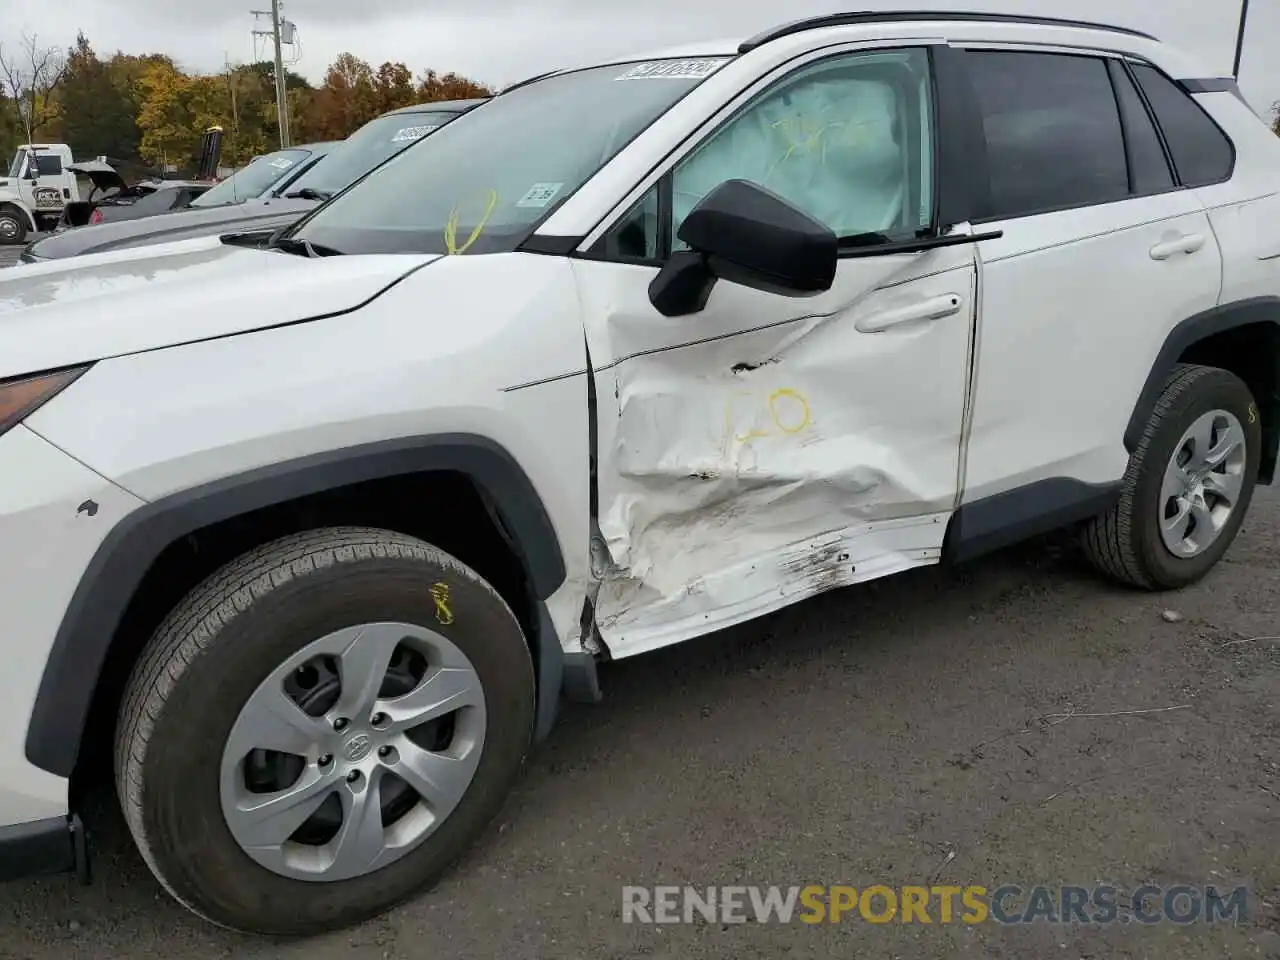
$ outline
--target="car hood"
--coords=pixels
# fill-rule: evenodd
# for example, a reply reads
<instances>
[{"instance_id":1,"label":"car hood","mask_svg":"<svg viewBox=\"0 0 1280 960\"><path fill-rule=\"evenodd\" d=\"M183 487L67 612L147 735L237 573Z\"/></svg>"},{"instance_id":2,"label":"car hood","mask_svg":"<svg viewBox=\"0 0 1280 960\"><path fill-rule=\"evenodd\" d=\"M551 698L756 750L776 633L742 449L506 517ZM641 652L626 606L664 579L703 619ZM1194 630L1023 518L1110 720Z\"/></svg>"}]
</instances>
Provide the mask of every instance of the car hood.
<instances>
[{"instance_id":1,"label":"car hood","mask_svg":"<svg viewBox=\"0 0 1280 960\"><path fill-rule=\"evenodd\" d=\"M37 240L27 248L28 259L53 260L149 245L231 233L273 229L290 224L317 206L319 202L300 199L270 199L220 207L193 208L131 220L115 221L72 229Z\"/></svg>"},{"instance_id":2,"label":"car hood","mask_svg":"<svg viewBox=\"0 0 1280 960\"><path fill-rule=\"evenodd\" d=\"M226 245L213 237L70 260L24 265L0 271L0 379L147 350L273 327L346 312L364 305L409 273L439 258L433 255L390 255L311 258L275 251Z\"/></svg>"}]
</instances>

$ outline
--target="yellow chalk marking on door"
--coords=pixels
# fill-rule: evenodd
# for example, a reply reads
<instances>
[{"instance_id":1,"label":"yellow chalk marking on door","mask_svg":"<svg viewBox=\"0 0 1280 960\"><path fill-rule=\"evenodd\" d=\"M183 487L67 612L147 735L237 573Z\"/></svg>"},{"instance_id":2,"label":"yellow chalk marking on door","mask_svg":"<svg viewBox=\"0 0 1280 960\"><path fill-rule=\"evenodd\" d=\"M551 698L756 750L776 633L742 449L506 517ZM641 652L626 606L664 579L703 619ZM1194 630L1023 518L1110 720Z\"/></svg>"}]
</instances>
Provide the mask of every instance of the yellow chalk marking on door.
<instances>
[{"instance_id":1,"label":"yellow chalk marking on door","mask_svg":"<svg viewBox=\"0 0 1280 960\"><path fill-rule=\"evenodd\" d=\"M809 404L805 397L798 392L790 388L781 388L773 392L769 398L769 407L774 422L784 433L793 434L801 432L811 424L811 412ZM778 408L778 401L785 398L797 402L800 406L800 418L798 423L789 425L784 423Z\"/></svg>"}]
</instances>

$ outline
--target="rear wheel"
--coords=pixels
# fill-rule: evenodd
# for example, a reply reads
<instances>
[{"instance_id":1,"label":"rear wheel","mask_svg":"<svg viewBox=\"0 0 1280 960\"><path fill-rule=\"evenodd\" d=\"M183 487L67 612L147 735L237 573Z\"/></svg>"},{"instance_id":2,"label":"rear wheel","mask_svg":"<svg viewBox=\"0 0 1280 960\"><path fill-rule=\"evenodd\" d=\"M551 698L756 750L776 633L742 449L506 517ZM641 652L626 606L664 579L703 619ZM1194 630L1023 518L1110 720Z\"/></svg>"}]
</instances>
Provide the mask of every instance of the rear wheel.
<instances>
[{"instance_id":1,"label":"rear wheel","mask_svg":"<svg viewBox=\"0 0 1280 960\"><path fill-rule=\"evenodd\" d=\"M214 923L257 934L306 935L342 927L380 913L430 883L462 853L499 808L522 764L534 724L534 679L529 652L518 621L500 597L474 571L422 541L385 531L344 527L285 538L238 559L194 591L159 628L132 678L117 733L117 787L130 829L149 867L175 898Z\"/></svg>"},{"instance_id":2,"label":"rear wheel","mask_svg":"<svg viewBox=\"0 0 1280 960\"><path fill-rule=\"evenodd\" d=\"M25 216L21 211L11 206L0 206L0 245L15 245L23 243L27 237L28 225Z\"/></svg>"},{"instance_id":3,"label":"rear wheel","mask_svg":"<svg viewBox=\"0 0 1280 960\"><path fill-rule=\"evenodd\" d=\"M1094 565L1117 581L1151 590L1178 588L1200 580L1222 557L1236 537L1248 508L1255 487L1261 449L1261 420L1253 397L1241 378L1219 368L1181 364L1170 374L1130 461L1119 503L1084 529L1082 546Z\"/></svg>"}]
</instances>

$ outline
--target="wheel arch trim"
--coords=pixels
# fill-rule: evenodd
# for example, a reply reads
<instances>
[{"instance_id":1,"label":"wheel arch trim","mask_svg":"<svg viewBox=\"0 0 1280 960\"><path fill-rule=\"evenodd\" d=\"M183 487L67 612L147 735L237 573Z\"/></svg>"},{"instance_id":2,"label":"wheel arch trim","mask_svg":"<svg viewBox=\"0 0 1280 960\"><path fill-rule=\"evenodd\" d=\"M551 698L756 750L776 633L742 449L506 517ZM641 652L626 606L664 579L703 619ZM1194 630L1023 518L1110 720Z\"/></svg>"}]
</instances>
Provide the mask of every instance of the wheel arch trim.
<instances>
[{"instance_id":1,"label":"wheel arch trim","mask_svg":"<svg viewBox=\"0 0 1280 960\"><path fill-rule=\"evenodd\" d=\"M1264 296L1222 304L1187 318L1170 331L1160 349L1134 406L1123 437L1125 448L1131 454L1136 450L1144 430L1147 418L1159 398L1164 381L1186 350L1198 343L1216 335L1237 328L1261 323L1273 325L1276 336L1280 336L1280 297ZM1273 377L1277 388L1270 397L1256 397L1257 402L1269 413L1264 422L1262 459L1259 474L1259 482L1270 483L1273 477L1280 445L1280 351L1273 359Z\"/></svg>"},{"instance_id":2,"label":"wheel arch trim","mask_svg":"<svg viewBox=\"0 0 1280 960\"><path fill-rule=\"evenodd\" d=\"M539 677L539 728L549 725L560 693L562 665L557 637L548 634L543 602L565 581L566 568L556 531L533 484L515 459L500 445L482 436L456 433L384 441L296 459L227 477L156 500L132 512L107 535L85 570L65 612L47 660L26 732L25 755L34 766L67 779L73 773L91 706L116 631L129 604L155 560L169 544L204 527L256 510L352 484L421 472L452 471L466 475L475 483L524 569L536 607L538 630L530 639L534 664Z\"/></svg>"}]
</instances>

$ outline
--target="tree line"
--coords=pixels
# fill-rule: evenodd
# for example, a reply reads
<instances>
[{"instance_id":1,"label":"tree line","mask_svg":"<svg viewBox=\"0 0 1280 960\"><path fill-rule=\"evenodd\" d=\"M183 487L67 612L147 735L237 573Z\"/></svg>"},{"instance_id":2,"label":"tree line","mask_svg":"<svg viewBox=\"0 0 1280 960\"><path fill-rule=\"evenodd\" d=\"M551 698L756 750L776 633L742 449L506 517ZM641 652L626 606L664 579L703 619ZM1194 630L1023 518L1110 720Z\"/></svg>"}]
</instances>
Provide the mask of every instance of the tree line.
<instances>
[{"instance_id":1,"label":"tree line","mask_svg":"<svg viewBox=\"0 0 1280 960\"><path fill-rule=\"evenodd\" d=\"M273 66L269 61L232 67L215 74L187 73L167 54L99 56L82 32L68 50L41 45L35 35L24 35L19 44L0 44L0 167L6 164L18 144L29 141L67 143L78 160L104 155L126 167L155 168L170 166L189 172L195 165L204 131L214 125L223 127L222 165L237 166L280 145ZM489 87L453 72L440 74L430 69L416 76L405 63L388 62L376 67L350 53L343 53L329 66L319 86L290 71L286 82L291 140L296 143L341 139L385 111L414 103L492 95Z\"/></svg>"}]
</instances>

